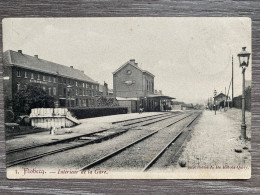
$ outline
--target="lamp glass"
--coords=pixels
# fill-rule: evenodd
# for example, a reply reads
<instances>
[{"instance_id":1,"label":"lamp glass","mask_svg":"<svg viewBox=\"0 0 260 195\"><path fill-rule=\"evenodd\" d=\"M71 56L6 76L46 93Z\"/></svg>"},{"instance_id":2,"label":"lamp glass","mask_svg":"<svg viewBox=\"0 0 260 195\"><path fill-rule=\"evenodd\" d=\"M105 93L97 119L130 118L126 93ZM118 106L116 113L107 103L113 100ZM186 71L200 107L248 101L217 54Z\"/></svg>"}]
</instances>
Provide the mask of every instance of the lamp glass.
<instances>
[{"instance_id":1,"label":"lamp glass","mask_svg":"<svg viewBox=\"0 0 260 195\"><path fill-rule=\"evenodd\" d=\"M240 67L244 67L242 68L248 67L249 62L250 52L249 54L246 50L246 47L243 47L242 50L238 55Z\"/></svg>"}]
</instances>

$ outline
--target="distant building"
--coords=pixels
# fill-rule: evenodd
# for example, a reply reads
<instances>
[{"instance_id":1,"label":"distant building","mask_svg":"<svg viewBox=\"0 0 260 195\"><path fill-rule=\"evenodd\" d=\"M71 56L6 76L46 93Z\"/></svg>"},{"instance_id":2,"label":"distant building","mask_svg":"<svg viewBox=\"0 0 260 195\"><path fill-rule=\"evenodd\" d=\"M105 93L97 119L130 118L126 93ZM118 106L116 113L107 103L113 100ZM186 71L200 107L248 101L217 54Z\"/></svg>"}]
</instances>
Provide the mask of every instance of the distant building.
<instances>
[{"instance_id":1,"label":"distant building","mask_svg":"<svg viewBox=\"0 0 260 195\"><path fill-rule=\"evenodd\" d=\"M251 80L246 80L245 83L245 108L246 110L251 111ZM233 98L233 107L241 109L242 107L242 95L240 95L238 96Z\"/></svg>"},{"instance_id":2,"label":"distant building","mask_svg":"<svg viewBox=\"0 0 260 195\"><path fill-rule=\"evenodd\" d=\"M99 90L98 95L101 96L105 96L103 97L109 96L109 97L113 96L113 90L108 88L108 84L105 82L104 81L104 85L99 84Z\"/></svg>"},{"instance_id":3,"label":"distant building","mask_svg":"<svg viewBox=\"0 0 260 195\"><path fill-rule=\"evenodd\" d=\"M214 97L215 106L216 104L217 108L217 109L222 108L224 108L226 106L228 106L224 104L226 103L227 104L228 103L224 101L230 101L230 97L222 93L219 94Z\"/></svg>"},{"instance_id":4,"label":"distant building","mask_svg":"<svg viewBox=\"0 0 260 195\"><path fill-rule=\"evenodd\" d=\"M175 99L168 96L163 95L161 91L156 91L155 94L154 85L154 78L155 76L151 73L147 71L140 68L133 58L118 68L113 74L113 92L115 97L119 102L120 105L128 107L129 112L135 112L140 108L138 107L143 107L145 111L160 111L167 110L170 106L170 99Z\"/></svg>"},{"instance_id":5,"label":"distant building","mask_svg":"<svg viewBox=\"0 0 260 195\"><path fill-rule=\"evenodd\" d=\"M35 85L41 88L45 91L50 95L54 97L55 101L55 107L88 107L95 106L95 97L98 93L99 88L99 84L85 74L84 72L74 68L71 66L69 67L48 61L39 58L38 55L32 56L27 55L21 52L23 50L15 51L9 50L3 53L3 57L4 71L3 75L4 81L4 95L11 99L12 99L15 93L20 90L24 88L26 85L31 84Z\"/></svg>"}]
</instances>

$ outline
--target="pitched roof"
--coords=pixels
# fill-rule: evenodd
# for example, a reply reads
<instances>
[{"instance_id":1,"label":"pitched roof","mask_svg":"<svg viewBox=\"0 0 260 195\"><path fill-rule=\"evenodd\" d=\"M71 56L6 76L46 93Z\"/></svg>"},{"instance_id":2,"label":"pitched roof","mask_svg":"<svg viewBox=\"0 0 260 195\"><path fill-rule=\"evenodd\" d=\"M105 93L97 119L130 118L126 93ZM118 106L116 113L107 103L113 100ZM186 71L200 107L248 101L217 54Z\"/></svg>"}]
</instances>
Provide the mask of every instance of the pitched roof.
<instances>
[{"instance_id":1,"label":"pitched roof","mask_svg":"<svg viewBox=\"0 0 260 195\"><path fill-rule=\"evenodd\" d=\"M223 93L222 92L220 93L214 97L212 98L217 98L221 96L229 97L227 96Z\"/></svg>"},{"instance_id":2,"label":"pitched roof","mask_svg":"<svg viewBox=\"0 0 260 195\"><path fill-rule=\"evenodd\" d=\"M29 69L47 73L56 75L60 75L62 76L89 82L98 84L97 83L97 82L92 79L88 76L84 74L85 73L79 70L52 62L35 57L31 56L18 52L10 50L8 50L3 53L3 59L4 65L12 65L21 67Z\"/></svg>"},{"instance_id":3,"label":"pitched roof","mask_svg":"<svg viewBox=\"0 0 260 195\"><path fill-rule=\"evenodd\" d=\"M134 62L130 60L125 63L115 71L112 73L115 74L123 68L128 65L131 65L144 73L146 73L154 77L155 77L153 74L147 71L142 69L135 64L135 62Z\"/></svg>"}]
</instances>

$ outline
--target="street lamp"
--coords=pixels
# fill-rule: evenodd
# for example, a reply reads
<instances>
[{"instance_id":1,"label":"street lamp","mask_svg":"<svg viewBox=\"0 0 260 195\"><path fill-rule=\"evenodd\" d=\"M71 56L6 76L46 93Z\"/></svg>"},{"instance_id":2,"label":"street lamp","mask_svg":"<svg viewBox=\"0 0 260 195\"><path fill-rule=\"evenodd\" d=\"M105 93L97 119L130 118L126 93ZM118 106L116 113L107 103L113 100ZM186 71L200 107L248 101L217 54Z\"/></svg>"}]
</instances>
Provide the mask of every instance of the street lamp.
<instances>
[{"instance_id":1,"label":"street lamp","mask_svg":"<svg viewBox=\"0 0 260 195\"><path fill-rule=\"evenodd\" d=\"M242 116L241 133L241 137L242 139L246 139L246 132L245 115L245 73L246 67L248 67L250 55L251 54L246 51L246 47L242 47L242 50L238 55L240 67L242 68L242 80L243 78L242 87Z\"/></svg>"}]
</instances>

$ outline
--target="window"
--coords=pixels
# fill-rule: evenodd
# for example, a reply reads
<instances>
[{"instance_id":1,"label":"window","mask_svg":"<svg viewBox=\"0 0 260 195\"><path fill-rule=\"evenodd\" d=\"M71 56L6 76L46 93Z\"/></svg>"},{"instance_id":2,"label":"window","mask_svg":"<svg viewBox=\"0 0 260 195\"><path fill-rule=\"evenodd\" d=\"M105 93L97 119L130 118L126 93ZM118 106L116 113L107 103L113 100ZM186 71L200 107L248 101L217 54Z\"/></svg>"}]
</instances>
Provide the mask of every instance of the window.
<instances>
[{"instance_id":1,"label":"window","mask_svg":"<svg viewBox=\"0 0 260 195\"><path fill-rule=\"evenodd\" d=\"M56 83L56 77L53 77L53 82Z\"/></svg>"},{"instance_id":2,"label":"window","mask_svg":"<svg viewBox=\"0 0 260 195\"><path fill-rule=\"evenodd\" d=\"M82 90L83 93L83 96L85 96L85 90L83 88L83 92Z\"/></svg>"},{"instance_id":3,"label":"window","mask_svg":"<svg viewBox=\"0 0 260 195\"><path fill-rule=\"evenodd\" d=\"M34 79L34 73L31 73L31 79Z\"/></svg>"},{"instance_id":4,"label":"window","mask_svg":"<svg viewBox=\"0 0 260 195\"><path fill-rule=\"evenodd\" d=\"M48 81L51 82L51 76L49 76Z\"/></svg>"},{"instance_id":5,"label":"window","mask_svg":"<svg viewBox=\"0 0 260 195\"><path fill-rule=\"evenodd\" d=\"M49 92L49 95L51 95L51 88L52 87L48 88Z\"/></svg>"},{"instance_id":6,"label":"window","mask_svg":"<svg viewBox=\"0 0 260 195\"><path fill-rule=\"evenodd\" d=\"M44 86L43 85L43 90L46 91L46 87Z\"/></svg>"},{"instance_id":7,"label":"window","mask_svg":"<svg viewBox=\"0 0 260 195\"><path fill-rule=\"evenodd\" d=\"M63 91L64 96L66 96L66 88L64 88Z\"/></svg>"},{"instance_id":8,"label":"window","mask_svg":"<svg viewBox=\"0 0 260 195\"><path fill-rule=\"evenodd\" d=\"M20 90L20 83L17 83L17 91Z\"/></svg>"},{"instance_id":9,"label":"window","mask_svg":"<svg viewBox=\"0 0 260 195\"><path fill-rule=\"evenodd\" d=\"M53 95L56 95L58 93L56 91L56 87L53 87Z\"/></svg>"},{"instance_id":10,"label":"window","mask_svg":"<svg viewBox=\"0 0 260 195\"><path fill-rule=\"evenodd\" d=\"M83 88L85 88L85 83L83 83Z\"/></svg>"},{"instance_id":11,"label":"window","mask_svg":"<svg viewBox=\"0 0 260 195\"><path fill-rule=\"evenodd\" d=\"M92 90L91 92L91 96L94 96L94 92Z\"/></svg>"},{"instance_id":12,"label":"window","mask_svg":"<svg viewBox=\"0 0 260 195\"><path fill-rule=\"evenodd\" d=\"M45 75L43 75L43 81L45 81Z\"/></svg>"},{"instance_id":13,"label":"window","mask_svg":"<svg viewBox=\"0 0 260 195\"><path fill-rule=\"evenodd\" d=\"M85 87L86 85L86 88L88 88L88 84L86 83Z\"/></svg>"},{"instance_id":14,"label":"window","mask_svg":"<svg viewBox=\"0 0 260 195\"><path fill-rule=\"evenodd\" d=\"M78 95L78 89L76 89L76 95Z\"/></svg>"},{"instance_id":15,"label":"window","mask_svg":"<svg viewBox=\"0 0 260 195\"><path fill-rule=\"evenodd\" d=\"M25 76L23 77L28 78L27 76L27 72L25 70Z\"/></svg>"},{"instance_id":16,"label":"window","mask_svg":"<svg viewBox=\"0 0 260 195\"><path fill-rule=\"evenodd\" d=\"M76 80L76 86L78 86L78 82Z\"/></svg>"},{"instance_id":17,"label":"window","mask_svg":"<svg viewBox=\"0 0 260 195\"><path fill-rule=\"evenodd\" d=\"M21 71L19 69L17 72L17 77L21 77Z\"/></svg>"},{"instance_id":18,"label":"window","mask_svg":"<svg viewBox=\"0 0 260 195\"><path fill-rule=\"evenodd\" d=\"M40 74L38 74L38 76L37 80L40 80Z\"/></svg>"}]
</instances>

